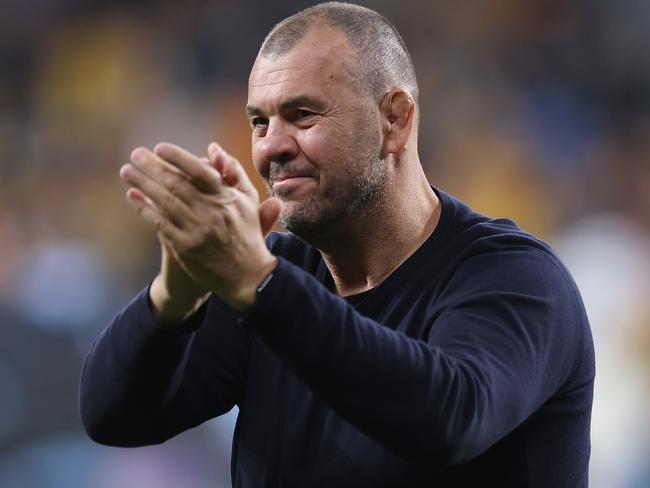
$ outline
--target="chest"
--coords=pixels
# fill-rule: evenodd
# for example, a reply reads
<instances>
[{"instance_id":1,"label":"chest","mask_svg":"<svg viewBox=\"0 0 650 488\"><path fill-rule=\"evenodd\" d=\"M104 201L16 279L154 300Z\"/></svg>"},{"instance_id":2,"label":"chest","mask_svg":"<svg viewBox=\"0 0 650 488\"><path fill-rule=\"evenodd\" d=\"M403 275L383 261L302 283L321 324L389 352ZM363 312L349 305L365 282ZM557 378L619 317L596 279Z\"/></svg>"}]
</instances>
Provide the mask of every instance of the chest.
<instances>
[{"instance_id":1,"label":"chest","mask_svg":"<svg viewBox=\"0 0 650 488\"><path fill-rule=\"evenodd\" d=\"M418 486L413 467L339 416L323 402L261 344L257 344L251 359L245 403L241 405L233 449L233 480L236 487L258 486L367 487Z\"/></svg>"}]
</instances>

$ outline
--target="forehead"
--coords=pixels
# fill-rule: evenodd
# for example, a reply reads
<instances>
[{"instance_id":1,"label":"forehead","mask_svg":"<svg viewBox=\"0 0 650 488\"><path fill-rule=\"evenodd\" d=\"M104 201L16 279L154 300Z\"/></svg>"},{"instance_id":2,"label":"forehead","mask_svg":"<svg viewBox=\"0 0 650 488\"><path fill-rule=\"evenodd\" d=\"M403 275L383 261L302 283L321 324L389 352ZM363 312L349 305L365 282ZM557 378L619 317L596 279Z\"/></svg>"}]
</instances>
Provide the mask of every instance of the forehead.
<instances>
[{"instance_id":1,"label":"forehead","mask_svg":"<svg viewBox=\"0 0 650 488\"><path fill-rule=\"evenodd\" d=\"M258 55L249 77L249 102L259 103L277 98L290 97L307 93L324 93L349 89L356 87L357 79L354 72L356 56L344 33L340 30L325 26L320 26L311 29L291 51L276 58Z\"/></svg>"}]
</instances>

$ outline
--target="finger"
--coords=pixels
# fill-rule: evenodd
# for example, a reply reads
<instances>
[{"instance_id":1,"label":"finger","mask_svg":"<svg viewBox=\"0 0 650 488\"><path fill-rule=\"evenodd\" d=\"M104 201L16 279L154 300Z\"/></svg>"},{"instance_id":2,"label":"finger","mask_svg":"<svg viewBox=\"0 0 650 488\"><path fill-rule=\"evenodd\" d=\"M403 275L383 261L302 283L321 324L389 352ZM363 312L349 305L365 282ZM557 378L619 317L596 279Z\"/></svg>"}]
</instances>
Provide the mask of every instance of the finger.
<instances>
[{"instance_id":1,"label":"finger","mask_svg":"<svg viewBox=\"0 0 650 488\"><path fill-rule=\"evenodd\" d=\"M279 217L282 209L282 204L280 200L274 197L267 199L260 204L259 211L259 215L262 233L265 237L268 234Z\"/></svg>"},{"instance_id":2,"label":"finger","mask_svg":"<svg viewBox=\"0 0 650 488\"><path fill-rule=\"evenodd\" d=\"M211 142L208 146L208 160L209 164L219 171L223 180L225 171L224 162L224 158L220 156L224 151L219 144L215 142ZM233 178L229 178L228 181L224 180L227 184L231 184Z\"/></svg>"},{"instance_id":3,"label":"finger","mask_svg":"<svg viewBox=\"0 0 650 488\"><path fill-rule=\"evenodd\" d=\"M142 218L154 227L161 237L161 239L174 241L178 239L181 231L161 212L155 206L151 205L150 200L140 190L131 187L126 194L128 203L142 216Z\"/></svg>"},{"instance_id":4,"label":"finger","mask_svg":"<svg viewBox=\"0 0 650 488\"><path fill-rule=\"evenodd\" d=\"M154 149L154 153L185 173L194 186L201 191L210 194L218 193L222 185L222 180L219 171L203 161L198 157L178 146L170 143L158 143Z\"/></svg>"},{"instance_id":5,"label":"finger","mask_svg":"<svg viewBox=\"0 0 650 488\"><path fill-rule=\"evenodd\" d=\"M188 176L179 169L154 153L143 147L138 147L131 154L131 158L132 164L145 174L185 202L190 204L196 199L196 189L192 184Z\"/></svg>"},{"instance_id":6,"label":"finger","mask_svg":"<svg viewBox=\"0 0 650 488\"><path fill-rule=\"evenodd\" d=\"M208 147L208 153L211 165L220 172L225 183L255 198L259 198L257 191L252 183L245 170L239 161L227 152L216 142L211 142Z\"/></svg>"},{"instance_id":7,"label":"finger","mask_svg":"<svg viewBox=\"0 0 650 488\"><path fill-rule=\"evenodd\" d=\"M120 170L120 175L123 180L133 187L139 190L149 201L149 206L154 207L161 213L171 220L179 227L191 220L193 214L187 205L180 199L166 188L132 164L124 164Z\"/></svg>"}]
</instances>

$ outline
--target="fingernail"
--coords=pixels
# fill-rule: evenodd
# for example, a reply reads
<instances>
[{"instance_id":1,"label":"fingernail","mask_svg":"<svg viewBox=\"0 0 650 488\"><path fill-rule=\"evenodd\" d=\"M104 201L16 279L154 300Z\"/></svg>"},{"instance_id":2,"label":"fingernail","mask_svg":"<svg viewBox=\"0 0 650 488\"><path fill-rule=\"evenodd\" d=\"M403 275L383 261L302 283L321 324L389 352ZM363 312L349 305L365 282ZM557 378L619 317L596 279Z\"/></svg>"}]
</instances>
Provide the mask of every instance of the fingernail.
<instances>
[{"instance_id":1,"label":"fingernail","mask_svg":"<svg viewBox=\"0 0 650 488\"><path fill-rule=\"evenodd\" d=\"M134 162L138 162L142 160L144 158L145 154L143 149L141 148L137 148L132 152L131 156L131 160Z\"/></svg>"}]
</instances>

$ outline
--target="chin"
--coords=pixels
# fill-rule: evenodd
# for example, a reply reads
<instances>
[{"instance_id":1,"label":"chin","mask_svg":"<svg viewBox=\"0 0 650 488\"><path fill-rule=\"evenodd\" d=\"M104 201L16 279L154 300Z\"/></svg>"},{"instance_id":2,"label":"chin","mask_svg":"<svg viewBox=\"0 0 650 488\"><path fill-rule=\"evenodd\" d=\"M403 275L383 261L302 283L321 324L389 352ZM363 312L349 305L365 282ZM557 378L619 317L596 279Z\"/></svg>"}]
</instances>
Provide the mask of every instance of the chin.
<instances>
[{"instance_id":1,"label":"chin","mask_svg":"<svg viewBox=\"0 0 650 488\"><path fill-rule=\"evenodd\" d=\"M295 202L286 202L284 207L280 216L280 223L284 228L300 237L307 237L318 231L322 226L322 219L310 212Z\"/></svg>"}]
</instances>

